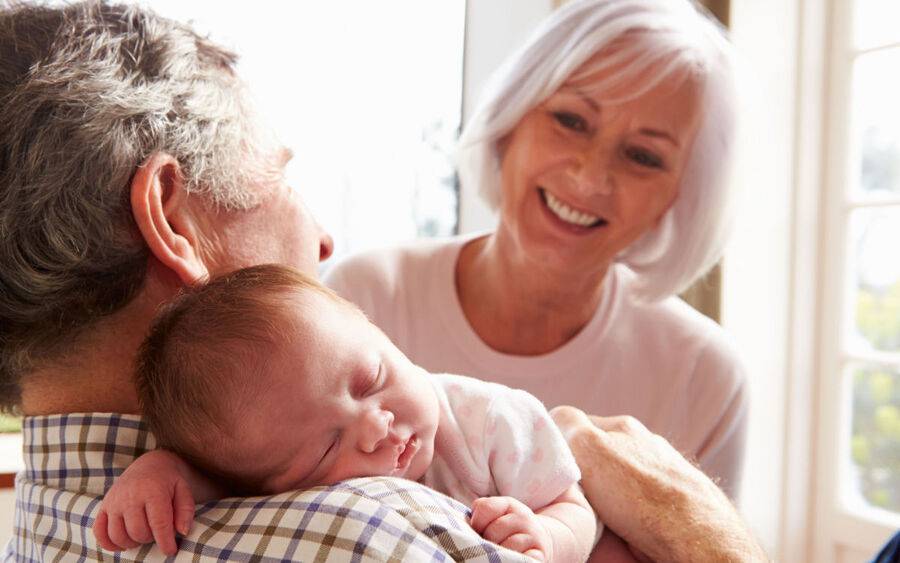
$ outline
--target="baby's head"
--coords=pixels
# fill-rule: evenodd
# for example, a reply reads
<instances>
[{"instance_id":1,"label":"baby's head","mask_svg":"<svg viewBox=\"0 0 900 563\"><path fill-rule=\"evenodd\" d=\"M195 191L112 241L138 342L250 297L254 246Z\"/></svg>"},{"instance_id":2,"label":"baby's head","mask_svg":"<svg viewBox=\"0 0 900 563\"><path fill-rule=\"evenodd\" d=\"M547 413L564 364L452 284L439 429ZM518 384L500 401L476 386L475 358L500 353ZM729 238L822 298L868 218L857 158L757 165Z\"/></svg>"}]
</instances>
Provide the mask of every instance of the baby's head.
<instances>
[{"instance_id":1,"label":"baby's head","mask_svg":"<svg viewBox=\"0 0 900 563\"><path fill-rule=\"evenodd\" d=\"M272 493L330 483L357 476L389 475L418 480L431 463L439 414L437 398L425 371L411 363L356 307L298 271L283 266L265 265L242 269L185 292L159 315L139 353L136 378L143 413L161 446L171 449L198 467L244 492Z\"/></svg>"}]
</instances>

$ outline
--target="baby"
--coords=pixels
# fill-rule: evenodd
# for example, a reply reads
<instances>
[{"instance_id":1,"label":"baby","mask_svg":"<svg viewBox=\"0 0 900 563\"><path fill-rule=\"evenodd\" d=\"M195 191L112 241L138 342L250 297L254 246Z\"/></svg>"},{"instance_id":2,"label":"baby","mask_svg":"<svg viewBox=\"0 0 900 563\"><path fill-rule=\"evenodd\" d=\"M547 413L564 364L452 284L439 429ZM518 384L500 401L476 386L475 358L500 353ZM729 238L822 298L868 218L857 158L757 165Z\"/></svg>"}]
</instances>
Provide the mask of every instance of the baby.
<instances>
[{"instance_id":1,"label":"baby","mask_svg":"<svg viewBox=\"0 0 900 563\"><path fill-rule=\"evenodd\" d=\"M264 265L237 271L184 294L158 318L140 352L136 377L143 413L162 447L139 458L116 481L105 497L93 531L102 547L115 551L154 539L168 556L176 553L175 532L187 534L196 504L234 494L270 494L334 483L348 478L381 475L417 480L471 506L471 526L486 539L537 559L570 562L586 559L597 531L593 512L577 485L580 474L569 449L540 401L525 392L461 376L430 374L410 362L357 308L299 272L282 266Z\"/></svg>"}]
</instances>

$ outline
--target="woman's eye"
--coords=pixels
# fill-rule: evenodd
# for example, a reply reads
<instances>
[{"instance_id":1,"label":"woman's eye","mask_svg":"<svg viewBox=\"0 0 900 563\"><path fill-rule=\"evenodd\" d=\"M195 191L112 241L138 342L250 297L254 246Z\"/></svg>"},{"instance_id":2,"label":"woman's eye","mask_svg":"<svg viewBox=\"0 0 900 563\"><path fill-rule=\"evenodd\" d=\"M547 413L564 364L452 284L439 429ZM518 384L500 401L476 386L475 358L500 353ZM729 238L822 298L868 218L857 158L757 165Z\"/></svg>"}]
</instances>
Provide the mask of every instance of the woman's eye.
<instances>
[{"instance_id":1,"label":"woman's eye","mask_svg":"<svg viewBox=\"0 0 900 563\"><path fill-rule=\"evenodd\" d=\"M565 128L568 129L579 132L583 132L588 130L588 126L586 121L583 118L576 114L568 112L554 112L553 116L556 121Z\"/></svg>"},{"instance_id":2,"label":"woman's eye","mask_svg":"<svg viewBox=\"0 0 900 563\"><path fill-rule=\"evenodd\" d=\"M629 149L625 152L628 158L639 165L648 168L659 169L663 168L663 162L661 158L652 153L642 149Z\"/></svg>"}]
</instances>

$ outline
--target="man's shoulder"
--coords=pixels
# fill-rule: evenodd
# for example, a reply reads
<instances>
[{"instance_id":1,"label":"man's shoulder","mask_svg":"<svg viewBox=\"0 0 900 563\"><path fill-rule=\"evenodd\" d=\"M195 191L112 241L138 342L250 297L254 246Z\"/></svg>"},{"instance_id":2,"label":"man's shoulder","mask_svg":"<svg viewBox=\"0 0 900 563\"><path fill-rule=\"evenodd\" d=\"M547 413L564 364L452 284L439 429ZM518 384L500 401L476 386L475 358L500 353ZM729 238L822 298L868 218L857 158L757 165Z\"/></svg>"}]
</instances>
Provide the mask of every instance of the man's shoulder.
<instances>
[{"instance_id":1,"label":"man's shoulder","mask_svg":"<svg viewBox=\"0 0 900 563\"><path fill-rule=\"evenodd\" d=\"M350 480L329 486L265 497L225 499L199 506L190 534L180 539L176 561L202 559L308 560L315 558L342 560L358 556L365 560L446 560L463 561L520 560L515 555L482 539L465 523L466 508L458 502L416 483L395 478L377 477ZM90 530L102 497L58 489L21 479L17 486L17 536L12 543L15 560L42 560L81 556L99 560L102 555ZM122 553L121 561L133 561L164 558L155 546L149 545Z\"/></svg>"},{"instance_id":2,"label":"man's shoulder","mask_svg":"<svg viewBox=\"0 0 900 563\"><path fill-rule=\"evenodd\" d=\"M266 497L222 499L199 507L190 534L180 540L180 551L175 560L239 559L275 560L352 559L356 553L364 560L459 560L484 561L508 558L509 553L483 539L466 524L466 507L420 484L395 478L377 477L346 481L330 486ZM14 560L33 561L80 559L101 559L111 554L99 552L91 530L104 493L120 473L142 453L155 447L155 440L140 416L115 413L77 413L73 414L26 417L23 423L26 470L17 477L15 535L12 546ZM125 552L120 560L129 561L164 558L152 545Z\"/></svg>"}]
</instances>

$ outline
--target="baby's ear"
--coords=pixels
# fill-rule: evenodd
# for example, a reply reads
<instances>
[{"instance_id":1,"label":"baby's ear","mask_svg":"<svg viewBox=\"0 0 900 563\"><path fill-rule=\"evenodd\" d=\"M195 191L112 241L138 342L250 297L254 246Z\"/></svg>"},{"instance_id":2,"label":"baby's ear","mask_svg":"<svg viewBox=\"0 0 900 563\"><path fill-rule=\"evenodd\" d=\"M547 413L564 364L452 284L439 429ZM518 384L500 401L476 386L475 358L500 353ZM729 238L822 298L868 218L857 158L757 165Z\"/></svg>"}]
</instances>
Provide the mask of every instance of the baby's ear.
<instances>
[{"instance_id":1,"label":"baby's ear","mask_svg":"<svg viewBox=\"0 0 900 563\"><path fill-rule=\"evenodd\" d=\"M198 251L198 230L188 200L178 160L165 152L158 152L149 156L138 168L132 180L130 189L132 213L141 235L154 257L177 276L184 285L191 285L208 277L209 272Z\"/></svg>"}]
</instances>

